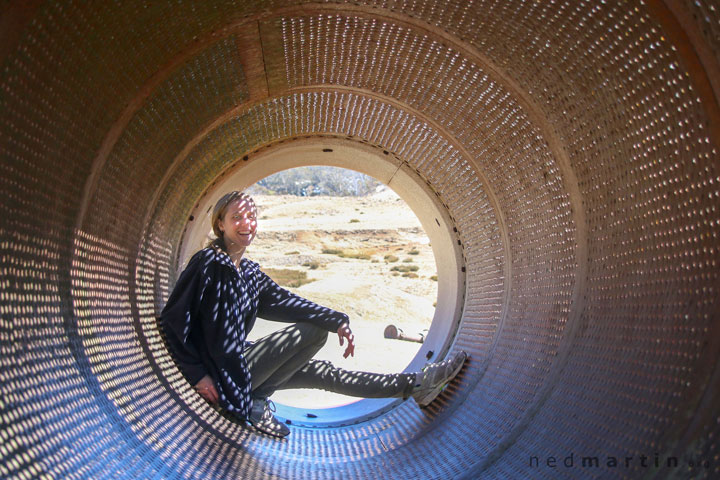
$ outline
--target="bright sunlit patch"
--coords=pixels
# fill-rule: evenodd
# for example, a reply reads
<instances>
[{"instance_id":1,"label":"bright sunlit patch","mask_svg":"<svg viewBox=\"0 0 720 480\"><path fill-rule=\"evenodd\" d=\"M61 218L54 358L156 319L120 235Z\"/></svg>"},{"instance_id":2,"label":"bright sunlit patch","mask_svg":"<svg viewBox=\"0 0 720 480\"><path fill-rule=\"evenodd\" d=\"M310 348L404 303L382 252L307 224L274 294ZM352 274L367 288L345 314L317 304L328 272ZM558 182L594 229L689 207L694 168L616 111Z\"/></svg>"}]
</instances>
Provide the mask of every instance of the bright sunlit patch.
<instances>
[{"instance_id":1,"label":"bright sunlit patch","mask_svg":"<svg viewBox=\"0 0 720 480\"><path fill-rule=\"evenodd\" d=\"M308 281L296 288L287 283L286 288L319 304L347 313L356 339L355 357L343 359L337 335L331 334L327 344L315 357L345 369L379 373L398 373L403 371L418 352L421 343L406 340L385 338L384 332L391 324L412 339L422 339L432 323L437 295L437 271L429 240L416 216L403 200L386 186L367 176L348 170L332 167L306 167L284 171L262 180L249 189L258 207L257 237L246 252L247 258L255 261L272 276L274 272L286 272L274 279L282 284L289 270L303 274ZM323 408L348 404L360 399L317 390L280 390L272 397L277 403L304 408ZM253 341L287 325L259 320L248 337Z\"/></svg>"}]
</instances>

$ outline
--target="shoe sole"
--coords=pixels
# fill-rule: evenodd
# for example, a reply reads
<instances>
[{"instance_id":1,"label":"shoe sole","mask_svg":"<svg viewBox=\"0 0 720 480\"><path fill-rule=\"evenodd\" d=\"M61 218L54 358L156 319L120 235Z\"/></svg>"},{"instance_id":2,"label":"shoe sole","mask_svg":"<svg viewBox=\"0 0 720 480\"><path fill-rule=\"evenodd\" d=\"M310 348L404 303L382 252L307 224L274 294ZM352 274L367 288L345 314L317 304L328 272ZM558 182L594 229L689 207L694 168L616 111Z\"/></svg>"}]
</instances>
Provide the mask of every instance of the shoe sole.
<instances>
[{"instance_id":1,"label":"shoe sole","mask_svg":"<svg viewBox=\"0 0 720 480\"><path fill-rule=\"evenodd\" d=\"M468 358L467 354L462 362L455 369L452 373L448 381L440 385L419 400L416 399L416 402L420 408L424 408L428 406L444 389L457 375L460 371L464 365Z\"/></svg>"},{"instance_id":2,"label":"shoe sole","mask_svg":"<svg viewBox=\"0 0 720 480\"><path fill-rule=\"evenodd\" d=\"M284 438L292 432L288 431L286 433L262 428L248 421L248 425L249 425L258 432L270 436L277 438Z\"/></svg>"}]
</instances>

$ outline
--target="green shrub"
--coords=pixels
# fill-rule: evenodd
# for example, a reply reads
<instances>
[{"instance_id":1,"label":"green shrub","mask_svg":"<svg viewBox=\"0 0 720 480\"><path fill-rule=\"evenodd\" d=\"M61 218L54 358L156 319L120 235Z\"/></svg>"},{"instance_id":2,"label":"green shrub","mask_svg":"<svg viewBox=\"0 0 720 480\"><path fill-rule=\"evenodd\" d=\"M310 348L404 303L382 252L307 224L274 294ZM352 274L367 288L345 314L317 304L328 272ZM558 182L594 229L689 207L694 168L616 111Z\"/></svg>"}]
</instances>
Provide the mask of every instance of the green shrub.
<instances>
[{"instance_id":1,"label":"green shrub","mask_svg":"<svg viewBox=\"0 0 720 480\"><path fill-rule=\"evenodd\" d=\"M299 251L292 251L288 252L285 252L285 255L296 255L300 253Z\"/></svg>"},{"instance_id":2,"label":"green shrub","mask_svg":"<svg viewBox=\"0 0 720 480\"><path fill-rule=\"evenodd\" d=\"M413 262L413 259L411 258L406 258L402 261L405 263L408 263Z\"/></svg>"},{"instance_id":3,"label":"green shrub","mask_svg":"<svg viewBox=\"0 0 720 480\"><path fill-rule=\"evenodd\" d=\"M402 275L403 277L414 278L418 278L418 274L413 272L407 272Z\"/></svg>"},{"instance_id":4,"label":"green shrub","mask_svg":"<svg viewBox=\"0 0 720 480\"><path fill-rule=\"evenodd\" d=\"M400 259L396 256L394 255L386 255L385 254L384 259L387 263L397 262Z\"/></svg>"},{"instance_id":5,"label":"green shrub","mask_svg":"<svg viewBox=\"0 0 720 480\"><path fill-rule=\"evenodd\" d=\"M358 223L361 221L358 219L354 218L350 220L350 223Z\"/></svg>"},{"instance_id":6,"label":"green shrub","mask_svg":"<svg viewBox=\"0 0 720 480\"><path fill-rule=\"evenodd\" d=\"M438 281L438 279L437 275L434 275L429 278L434 281Z\"/></svg>"},{"instance_id":7,"label":"green shrub","mask_svg":"<svg viewBox=\"0 0 720 480\"><path fill-rule=\"evenodd\" d=\"M304 263L303 262L302 266L308 267L312 270L319 268L320 264L319 262L315 261L309 261Z\"/></svg>"},{"instance_id":8,"label":"green shrub","mask_svg":"<svg viewBox=\"0 0 720 480\"><path fill-rule=\"evenodd\" d=\"M418 255L420 252L415 248L414 248L407 253L410 255Z\"/></svg>"}]
</instances>

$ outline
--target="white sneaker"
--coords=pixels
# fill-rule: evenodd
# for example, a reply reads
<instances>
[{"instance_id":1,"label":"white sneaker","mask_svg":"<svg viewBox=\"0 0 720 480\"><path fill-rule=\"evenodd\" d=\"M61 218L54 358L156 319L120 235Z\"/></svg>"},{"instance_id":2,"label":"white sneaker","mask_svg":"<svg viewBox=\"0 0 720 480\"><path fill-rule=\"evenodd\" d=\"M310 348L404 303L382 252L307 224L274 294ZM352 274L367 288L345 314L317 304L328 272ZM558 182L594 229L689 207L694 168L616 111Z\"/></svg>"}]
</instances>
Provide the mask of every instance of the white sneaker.
<instances>
[{"instance_id":1,"label":"white sneaker","mask_svg":"<svg viewBox=\"0 0 720 480\"><path fill-rule=\"evenodd\" d=\"M458 374L468 357L464 350L457 353L452 357L438 363L433 363L427 364L419 375L422 375L419 386L416 386L411 396L421 408L429 405L440 393L451 380Z\"/></svg>"}]
</instances>

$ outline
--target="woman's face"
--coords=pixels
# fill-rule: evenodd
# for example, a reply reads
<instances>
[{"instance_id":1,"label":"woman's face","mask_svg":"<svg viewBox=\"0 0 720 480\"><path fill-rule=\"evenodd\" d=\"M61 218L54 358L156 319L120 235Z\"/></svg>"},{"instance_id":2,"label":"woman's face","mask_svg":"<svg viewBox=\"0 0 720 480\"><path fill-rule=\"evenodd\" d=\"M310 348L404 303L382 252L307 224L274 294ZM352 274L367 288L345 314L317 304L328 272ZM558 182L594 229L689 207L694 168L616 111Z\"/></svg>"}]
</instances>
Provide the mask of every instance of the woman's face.
<instances>
[{"instance_id":1,"label":"woman's face","mask_svg":"<svg viewBox=\"0 0 720 480\"><path fill-rule=\"evenodd\" d=\"M220 220L219 227L223 234L223 238L229 250L239 247L246 247L250 245L255 236L257 227L257 211L253 201L249 198L241 198L233 201L229 204L222 220Z\"/></svg>"}]
</instances>

